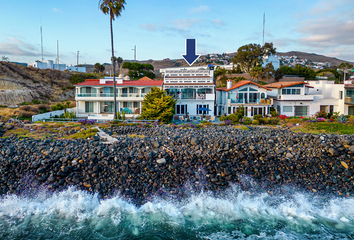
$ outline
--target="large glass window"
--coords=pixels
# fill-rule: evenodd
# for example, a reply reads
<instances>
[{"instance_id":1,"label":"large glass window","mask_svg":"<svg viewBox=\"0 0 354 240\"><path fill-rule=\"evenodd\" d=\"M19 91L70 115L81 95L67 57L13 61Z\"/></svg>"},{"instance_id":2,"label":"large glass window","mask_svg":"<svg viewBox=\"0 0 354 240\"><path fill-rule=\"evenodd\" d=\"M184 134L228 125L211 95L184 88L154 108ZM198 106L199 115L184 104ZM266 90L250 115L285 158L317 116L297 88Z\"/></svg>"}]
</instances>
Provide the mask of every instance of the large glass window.
<instances>
[{"instance_id":1,"label":"large glass window","mask_svg":"<svg viewBox=\"0 0 354 240\"><path fill-rule=\"evenodd\" d=\"M88 113L93 113L94 111L93 106L93 102L85 102L85 112Z\"/></svg>"},{"instance_id":2,"label":"large glass window","mask_svg":"<svg viewBox=\"0 0 354 240\"><path fill-rule=\"evenodd\" d=\"M176 114L183 114L183 115L187 113L187 105L176 105Z\"/></svg>"},{"instance_id":3,"label":"large glass window","mask_svg":"<svg viewBox=\"0 0 354 240\"><path fill-rule=\"evenodd\" d=\"M107 113L111 113L114 112L114 102L104 102L102 106L101 107L102 111Z\"/></svg>"},{"instance_id":4,"label":"large glass window","mask_svg":"<svg viewBox=\"0 0 354 240\"><path fill-rule=\"evenodd\" d=\"M292 106L283 106L283 112L286 113L292 113L293 111Z\"/></svg>"},{"instance_id":5,"label":"large glass window","mask_svg":"<svg viewBox=\"0 0 354 240\"><path fill-rule=\"evenodd\" d=\"M301 91L300 89L282 89L282 94L285 95L300 95Z\"/></svg>"},{"instance_id":6,"label":"large glass window","mask_svg":"<svg viewBox=\"0 0 354 240\"><path fill-rule=\"evenodd\" d=\"M249 93L249 103L257 103L257 95L259 94L255 93Z\"/></svg>"},{"instance_id":7,"label":"large glass window","mask_svg":"<svg viewBox=\"0 0 354 240\"><path fill-rule=\"evenodd\" d=\"M307 116L308 111L308 107L306 106L295 106L295 116Z\"/></svg>"},{"instance_id":8,"label":"large glass window","mask_svg":"<svg viewBox=\"0 0 354 240\"><path fill-rule=\"evenodd\" d=\"M182 89L182 99L195 99L196 97L196 89Z\"/></svg>"}]
</instances>

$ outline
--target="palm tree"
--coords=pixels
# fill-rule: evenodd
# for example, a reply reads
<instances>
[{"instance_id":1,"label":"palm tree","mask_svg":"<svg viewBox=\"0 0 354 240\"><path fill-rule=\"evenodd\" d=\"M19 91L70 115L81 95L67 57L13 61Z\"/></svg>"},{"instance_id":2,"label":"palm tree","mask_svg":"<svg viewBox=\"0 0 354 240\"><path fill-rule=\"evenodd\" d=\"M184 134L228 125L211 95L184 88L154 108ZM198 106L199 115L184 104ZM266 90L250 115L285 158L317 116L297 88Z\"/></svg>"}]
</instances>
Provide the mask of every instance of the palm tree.
<instances>
[{"instance_id":1,"label":"palm tree","mask_svg":"<svg viewBox=\"0 0 354 240\"><path fill-rule=\"evenodd\" d=\"M120 57L118 57L117 60L119 73L120 76L121 70L121 64L123 63L123 59Z\"/></svg>"},{"instance_id":2,"label":"palm tree","mask_svg":"<svg viewBox=\"0 0 354 240\"><path fill-rule=\"evenodd\" d=\"M124 5L126 4L125 0L100 0L99 3L101 11L105 14L109 14L110 18L110 22L111 40L112 57L113 73L114 93L114 119L117 119L117 111L116 92L115 69L115 59L114 55L113 36L113 30L112 23L115 18L121 16L121 12L123 11L125 7Z\"/></svg>"}]
</instances>

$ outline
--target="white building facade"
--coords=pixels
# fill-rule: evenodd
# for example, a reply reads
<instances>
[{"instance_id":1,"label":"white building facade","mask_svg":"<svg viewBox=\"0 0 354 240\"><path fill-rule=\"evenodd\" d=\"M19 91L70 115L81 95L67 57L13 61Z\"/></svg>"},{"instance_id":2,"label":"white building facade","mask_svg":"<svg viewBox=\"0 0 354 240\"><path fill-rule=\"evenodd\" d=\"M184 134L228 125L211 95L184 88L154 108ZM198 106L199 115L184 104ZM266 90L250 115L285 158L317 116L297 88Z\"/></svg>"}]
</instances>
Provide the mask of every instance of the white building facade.
<instances>
[{"instance_id":1,"label":"white building facade","mask_svg":"<svg viewBox=\"0 0 354 240\"><path fill-rule=\"evenodd\" d=\"M273 102L271 98L268 98L268 88L250 81L241 81L237 83L232 85L232 81L228 79L227 83L227 87L217 89L216 100L217 98L217 115L227 115L235 113L239 107L243 106L245 116L250 117L257 115L262 115L264 116L270 113L270 107L272 106Z\"/></svg>"},{"instance_id":2,"label":"white building facade","mask_svg":"<svg viewBox=\"0 0 354 240\"><path fill-rule=\"evenodd\" d=\"M262 67L265 67L268 63L272 63L272 64L274 68L274 70L276 70L280 68L280 61L276 56L272 55L269 56L264 58L263 60Z\"/></svg>"},{"instance_id":3,"label":"white building facade","mask_svg":"<svg viewBox=\"0 0 354 240\"><path fill-rule=\"evenodd\" d=\"M164 75L163 89L171 96L174 96L178 100L175 109L175 116L183 116L188 115L192 117L195 116L200 116L204 115L208 118L215 115L214 109L215 103L215 86L213 78L214 74L214 66L210 66L206 67L198 67L176 68L169 68L160 70ZM211 111L205 111L197 110L203 108Z\"/></svg>"},{"instance_id":4,"label":"white building facade","mask_svg":"<svg viewBox=\"0 0 354 240\"><path fill-rule=\"evenodd\" d=\"M278 82L266 85L264 85L268 88L273 89L267 94L274 99L274 107L280 115L284 115L292 117L297 116L307 116L315 114L317 110L317 104L314 100L314 96L310 94L310 89L313 88L304 82Z\"/></svg>"},{"instance_id":5,"label":"white building facade","mask_svg":"<svg viewBox=\"0 0 354 240\"><path fill-rule=\"evenodd\" d=\"M59 64L59 70L58 68L58 64L51 60L48 60L44 62L36 62L28 63L28 67L32 67L42 69L49 69L62 71L66 70L71 71L86 72L86 67L78 67L78 68L75 66L68 66L65 64Z\"/></svg>"},{"instance_id":6,"label":"white building facade","mask_svg":"<svg viewBox=\"0 0 354 240\"><path fill-rule=\"evenodd\" d=\"M105 78L103 79L88 79L84 82L76 85L76 93L75 97L76 103L76 112L77 117L86 117L90 119L113 119L114 107L114 95L113 78ZM136 117L140 115L142 107L142 103L146 94L154 87L162 88L163 81L155 81L145 77L136 81L129 81L129 77L123 78L122 76L116 79L116 90L117 112L125 112L127 118Z\"/></svg>"}]
</instances>

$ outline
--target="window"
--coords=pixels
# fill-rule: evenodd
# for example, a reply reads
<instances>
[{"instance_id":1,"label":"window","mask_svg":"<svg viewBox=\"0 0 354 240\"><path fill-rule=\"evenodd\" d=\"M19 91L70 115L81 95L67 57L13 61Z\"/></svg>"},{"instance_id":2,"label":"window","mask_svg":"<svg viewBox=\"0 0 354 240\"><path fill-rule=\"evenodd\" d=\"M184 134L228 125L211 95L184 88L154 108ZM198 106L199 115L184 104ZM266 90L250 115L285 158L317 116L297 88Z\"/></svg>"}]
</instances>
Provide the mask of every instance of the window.
<instances>
[{"instance_id":1,"label":"window","mask_svg":"<svg viewBox=\"0 0 354 240\"><path fill-rule=\"evenodd\" d=\"M334 106L332 105L330 105L329 109L330 109L329 111L332 115L334 111Z\"/></svg>"},{"instance_id":2,"label":"window","mask_svg":"<svg viewBox=\"0 0 354 240\"><path fill-rule=\"evenodd\" d=\"M94 112L93 107L93 102L85 102L85 112L88 113L93 113Z\"/></svg>"},{"instance_id":3,"label":"window","mask_svg":"<svg viewBox=\"0 0 354 240\"><path fill-rule=\"evenodd\" d=\"M283 112L286 113L284 112L291 113L293 111L292 108L292 106L283 106Z\"/></svg>"},{"instance_id":4,"label":"window","mask_svg":"<svg viewBox=\"0 0 354 240\"><path fill-rule=\"evenodd\" d=\"M241 91L247 91L247 88L242 88L244 89L238 90Z\"/></svg>"},{"instance_id":5,"label":"window","mask_svg":"<svg viewBox=\"0 0 354 240\"><path fill-rule=\"evenodd\" d=\"M133 105L134 108L139 108L139 102L134 102Z\"/></svg>"},{"instance_id":6,"label":"window","mask_svg":"<svg viewBox=\"0 0 354 240\"><path fill-rule=\"evenodd\" d=\"M265 93L261 93L261 99L265 99Z\"/></svg>"},{"instance_id":7,"label":"window","mask_svg":"<svg viewBox=\"0 0 354 240\"><path fill-rule=\"evenodd\" d=\"M138 88L130 87L129 88L129 93L138 93Z\"/></svg>"},{"instance_id":8,"label":"window","mask_svg":"<svg viewBox=\"0 0 354 240\"><path fill-rule=\"evenodd\" d=\"M300 89L282 89L282 94L285 95L300 95L301 91Z\"/></svg>"},{"instance_id":9,"label":"window","mask_svg":"<svg viewBox=\"0 0 354 240\"><path fill-rule=\"evenodd\" d=\"M295 106L295 116L307 116L308 111L308 107L306 106Z\"/></svg>"},{"instance_id":10,"label":"window","mask_svg":"<svg viewBox=\"0 0 354 240\"><path fill-rule=\"evenodd\" d=\"M343 99L343 91L341 91L339 92L340 98L341 99Z\"/></svg>"},{"instance_id":11,"label":"window","mask_svg":"<svg viewBox=\"0 0 354 240\"><path fill-rule=\"evenodd\" d=\"M256 89L250 88L249 87L249 91L258 91Z\"/></svg>"},{"instance_id":12,"label":"window","mask_svg":"<svg viewBox=\"0 0 354 240\"><path fill-rule=\"evenodd\" d=\"M176 114L186 114L187 112L187 105L176 105Z\"/></svg>"}]
</instances>

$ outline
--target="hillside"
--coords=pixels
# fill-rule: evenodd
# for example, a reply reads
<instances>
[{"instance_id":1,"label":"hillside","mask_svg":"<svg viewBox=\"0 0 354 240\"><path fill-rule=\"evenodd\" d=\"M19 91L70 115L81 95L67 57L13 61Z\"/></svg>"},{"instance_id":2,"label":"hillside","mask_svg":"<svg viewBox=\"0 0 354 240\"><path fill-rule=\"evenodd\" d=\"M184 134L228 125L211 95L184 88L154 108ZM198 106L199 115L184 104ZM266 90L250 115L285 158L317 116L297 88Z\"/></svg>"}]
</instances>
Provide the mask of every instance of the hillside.
<instances>
[{"instance_id":1,"label":"hillside","mask_svg":"<svg viewBox=\"0 0 354 240\"><path fill-rule=\"evenodd\" d=\"M332 57L328 57L323 55L319 55L314 53L308 53L296 51L291 51L289 52L282 53L280 52L277 53L278 56L297 56L298 58L310 60L314 62L327 62L331 64L331 66L338 66L342 63L344 62L348 62L349 61L342 60Z\"/></svg>"},{"instance_id":2,"label":"hillside","mask_svg":"<svg viewBox=\"0 0 354 240\"><path fill-rule=\"evenodd\" d=\"M30 68L10 63L0 61L0 105L14 106L15 105L22 102L30 102L34 99L39 99L48 101L59 101L74 98L74 91L67 88L72 88L72 84L70 83L69 78L73 73L59 71L57 70Z\"/></svg>"}]
</instances>

